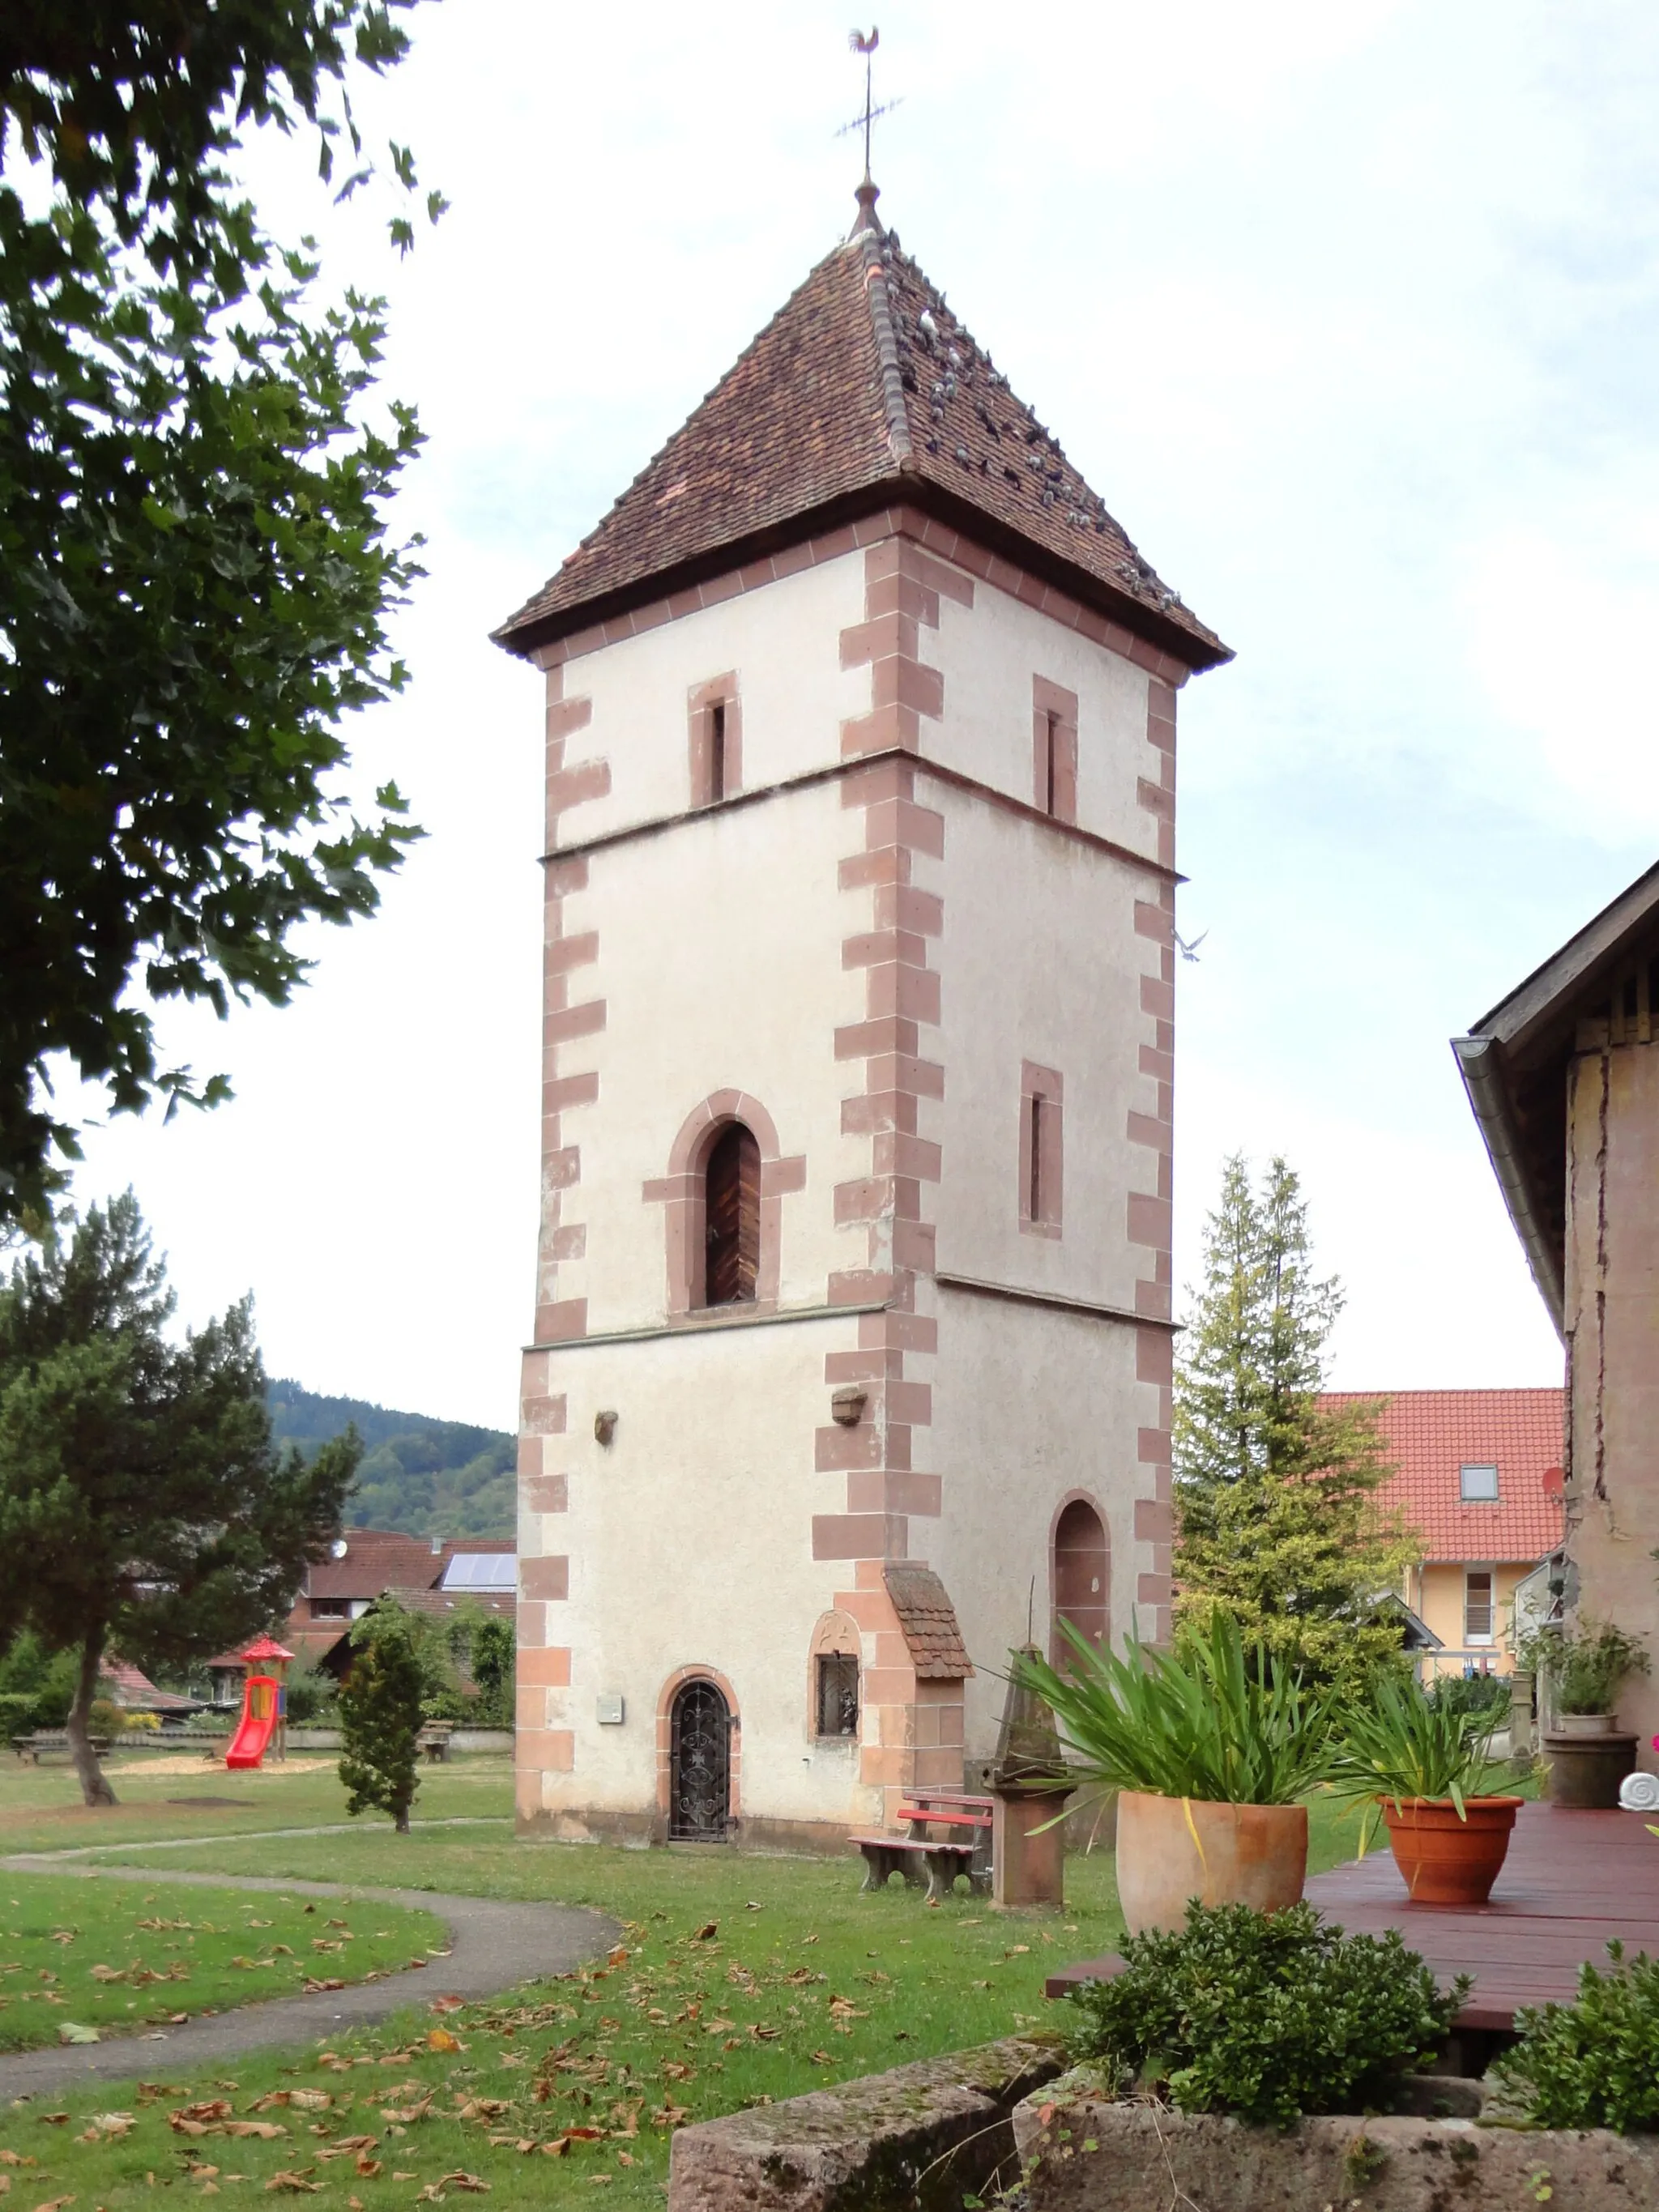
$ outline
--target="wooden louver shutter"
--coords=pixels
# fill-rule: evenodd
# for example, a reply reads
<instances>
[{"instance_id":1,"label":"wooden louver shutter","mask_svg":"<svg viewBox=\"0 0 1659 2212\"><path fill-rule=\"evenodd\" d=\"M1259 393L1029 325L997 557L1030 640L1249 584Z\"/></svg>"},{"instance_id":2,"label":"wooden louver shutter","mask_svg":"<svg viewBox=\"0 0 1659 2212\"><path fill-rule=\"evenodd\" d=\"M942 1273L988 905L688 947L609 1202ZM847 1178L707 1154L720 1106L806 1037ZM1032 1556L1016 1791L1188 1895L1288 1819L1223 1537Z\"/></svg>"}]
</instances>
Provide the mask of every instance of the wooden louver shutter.
<instances>
[{"instance_id":1,"label":"wooden louver shutter","mask_svg":"<svg viewBox=\"0 0 1659 2212\"><path fill-rule=\"evenodd\" d=\"M706 1304L712 1305L754 1300L758 1270L760 1157L757 1140L744 1126L734 1122L720 1133L709 1156L706 1176Z\"/></svg>"}]
</instances>

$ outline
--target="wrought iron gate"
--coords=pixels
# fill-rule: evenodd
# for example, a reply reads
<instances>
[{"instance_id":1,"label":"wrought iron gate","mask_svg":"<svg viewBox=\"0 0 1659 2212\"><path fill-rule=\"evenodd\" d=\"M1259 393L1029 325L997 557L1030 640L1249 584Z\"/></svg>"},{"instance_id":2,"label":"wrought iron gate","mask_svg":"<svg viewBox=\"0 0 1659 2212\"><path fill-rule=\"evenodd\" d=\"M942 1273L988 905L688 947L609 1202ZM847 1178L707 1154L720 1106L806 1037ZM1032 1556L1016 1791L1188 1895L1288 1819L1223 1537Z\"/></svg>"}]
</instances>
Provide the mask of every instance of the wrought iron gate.
<instances>
[{"instance_id":1,"label":"wrought iron gate","mask_svg":"<svg viewBox=\"0 0 1659 2212\"><path fill-rule=\"evenodd\" d=\"M732 1717L725 1698L714 1683L699 1678L685 1683L676 1694L672 1712L669 1835L674 1840L726 1841L730 1828L730 1765Z\"/></svg>"}]
</instances>

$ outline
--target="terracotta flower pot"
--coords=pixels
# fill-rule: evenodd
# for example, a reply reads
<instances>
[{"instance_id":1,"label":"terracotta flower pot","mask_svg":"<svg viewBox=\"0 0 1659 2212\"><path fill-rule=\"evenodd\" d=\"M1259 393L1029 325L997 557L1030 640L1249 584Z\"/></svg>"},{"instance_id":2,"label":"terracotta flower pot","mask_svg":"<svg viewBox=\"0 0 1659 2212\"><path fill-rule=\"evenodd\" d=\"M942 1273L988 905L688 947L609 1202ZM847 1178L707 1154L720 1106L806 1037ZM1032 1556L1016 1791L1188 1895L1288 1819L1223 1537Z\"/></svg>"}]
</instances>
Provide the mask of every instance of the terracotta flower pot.
<instances>
[{"instance_id":1,"label":"terracotta flower pot","mask_svg":"<svg viewBox=\"0 0 1659 2212\"><path fill-rule=\"evenodd\" d=\"M1136 1935L1149 1928L1178 1930L1185 1926L1188 1901L1196 1896L1207 1906L1241 1902L1264 1911L1282 1909L1301 1899L1306 1870L1308 1826L1306 1808L1219 1803L1123 1791L1117 1801L1116 1871L1120 1901L1129 1932Z\"/></svg>"},{"instance_id":2,"label":"terracotta flower pot","mask_svg":"<svg viewBox=\"0 0 1659 2212\"><path fill-rule=\"evenodd\" d=\"M1409 1799L1382 1802L1395 1863L1405 1880L1411 1901L1421 1905L1472 1906L1485 1904L1505 1859L1521 1797L1505 1796L1465 1799L1465 1819L1450 1800Z\"/></svg>"}]
</instances>

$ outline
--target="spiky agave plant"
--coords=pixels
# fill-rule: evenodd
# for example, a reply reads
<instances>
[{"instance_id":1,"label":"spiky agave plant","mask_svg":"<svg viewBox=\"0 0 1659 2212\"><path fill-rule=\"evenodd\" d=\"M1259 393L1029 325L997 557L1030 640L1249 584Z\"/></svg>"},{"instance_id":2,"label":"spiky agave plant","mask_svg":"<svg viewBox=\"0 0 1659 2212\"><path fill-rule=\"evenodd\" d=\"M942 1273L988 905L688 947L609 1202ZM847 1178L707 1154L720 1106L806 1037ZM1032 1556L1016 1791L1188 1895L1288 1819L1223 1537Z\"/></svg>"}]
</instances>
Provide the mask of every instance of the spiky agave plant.
<instances>
[{"instance_id":1,"label":"spiky agave plant","mask_svg":"<svg viewBox=\"0 0 1659 2212\"><path fill-rule=\"evenodd\" d=\"M1466 1799L1489 1793L1480 1788L1492 1765L1491 1744L1504 1714L1499 1710L1462 1710L1426 1696L1413 1682L1386 1673L1376 1676L1345 1705L1337 1731L1328 1778L1334 1790L1346 1798L1401 1803L1405 1799L1449 1800L1464 1820Z\"/></svg>"},{"instance_id":2,"label":"spiky agave plant","mask_svg":"<svg viewBox=\"0 0 1659 2212\"><path fill-rule=\"evenodd\" d=\"M1094 1647L1062 1619L1060 1627L1075 1656L1064 1674L1032 1654L1016 1658L1014 1675L1048 1703L1066 1748L1070 1770L1102 1794L1115 1789L1218 1802L1285 1805L1297 1802L1325 1778L1337 1705L1335 1691L1314 1687L1256 1644L1248 1652L1236 1620L1217 1607L1203 1632L1190 1632L1173 1651L1148 1650L1133 1633L1122 1655Z\"/></svg>"}]
</instances>

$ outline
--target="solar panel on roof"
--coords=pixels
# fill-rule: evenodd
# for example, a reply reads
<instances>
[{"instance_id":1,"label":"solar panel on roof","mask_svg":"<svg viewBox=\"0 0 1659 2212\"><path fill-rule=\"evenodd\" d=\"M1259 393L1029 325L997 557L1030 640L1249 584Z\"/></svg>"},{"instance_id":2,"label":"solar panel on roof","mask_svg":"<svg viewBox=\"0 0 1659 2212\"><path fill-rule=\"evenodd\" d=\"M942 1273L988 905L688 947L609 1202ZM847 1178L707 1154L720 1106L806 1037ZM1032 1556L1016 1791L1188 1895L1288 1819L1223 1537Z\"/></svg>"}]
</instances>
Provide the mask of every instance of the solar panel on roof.
<instances>
[{"instance_id":1,"label":"solar panel on roof","mask_svg":"<svg viewBox=\"0 0 1659 2212\"><path fill-rule=\"evenodd\" d=\"M446 1590L464 1589L511 1592L516 1589L516 1555L513 1553L457 1553L446 1565L440 1586Z\"/></svg>"}]
</instances>

